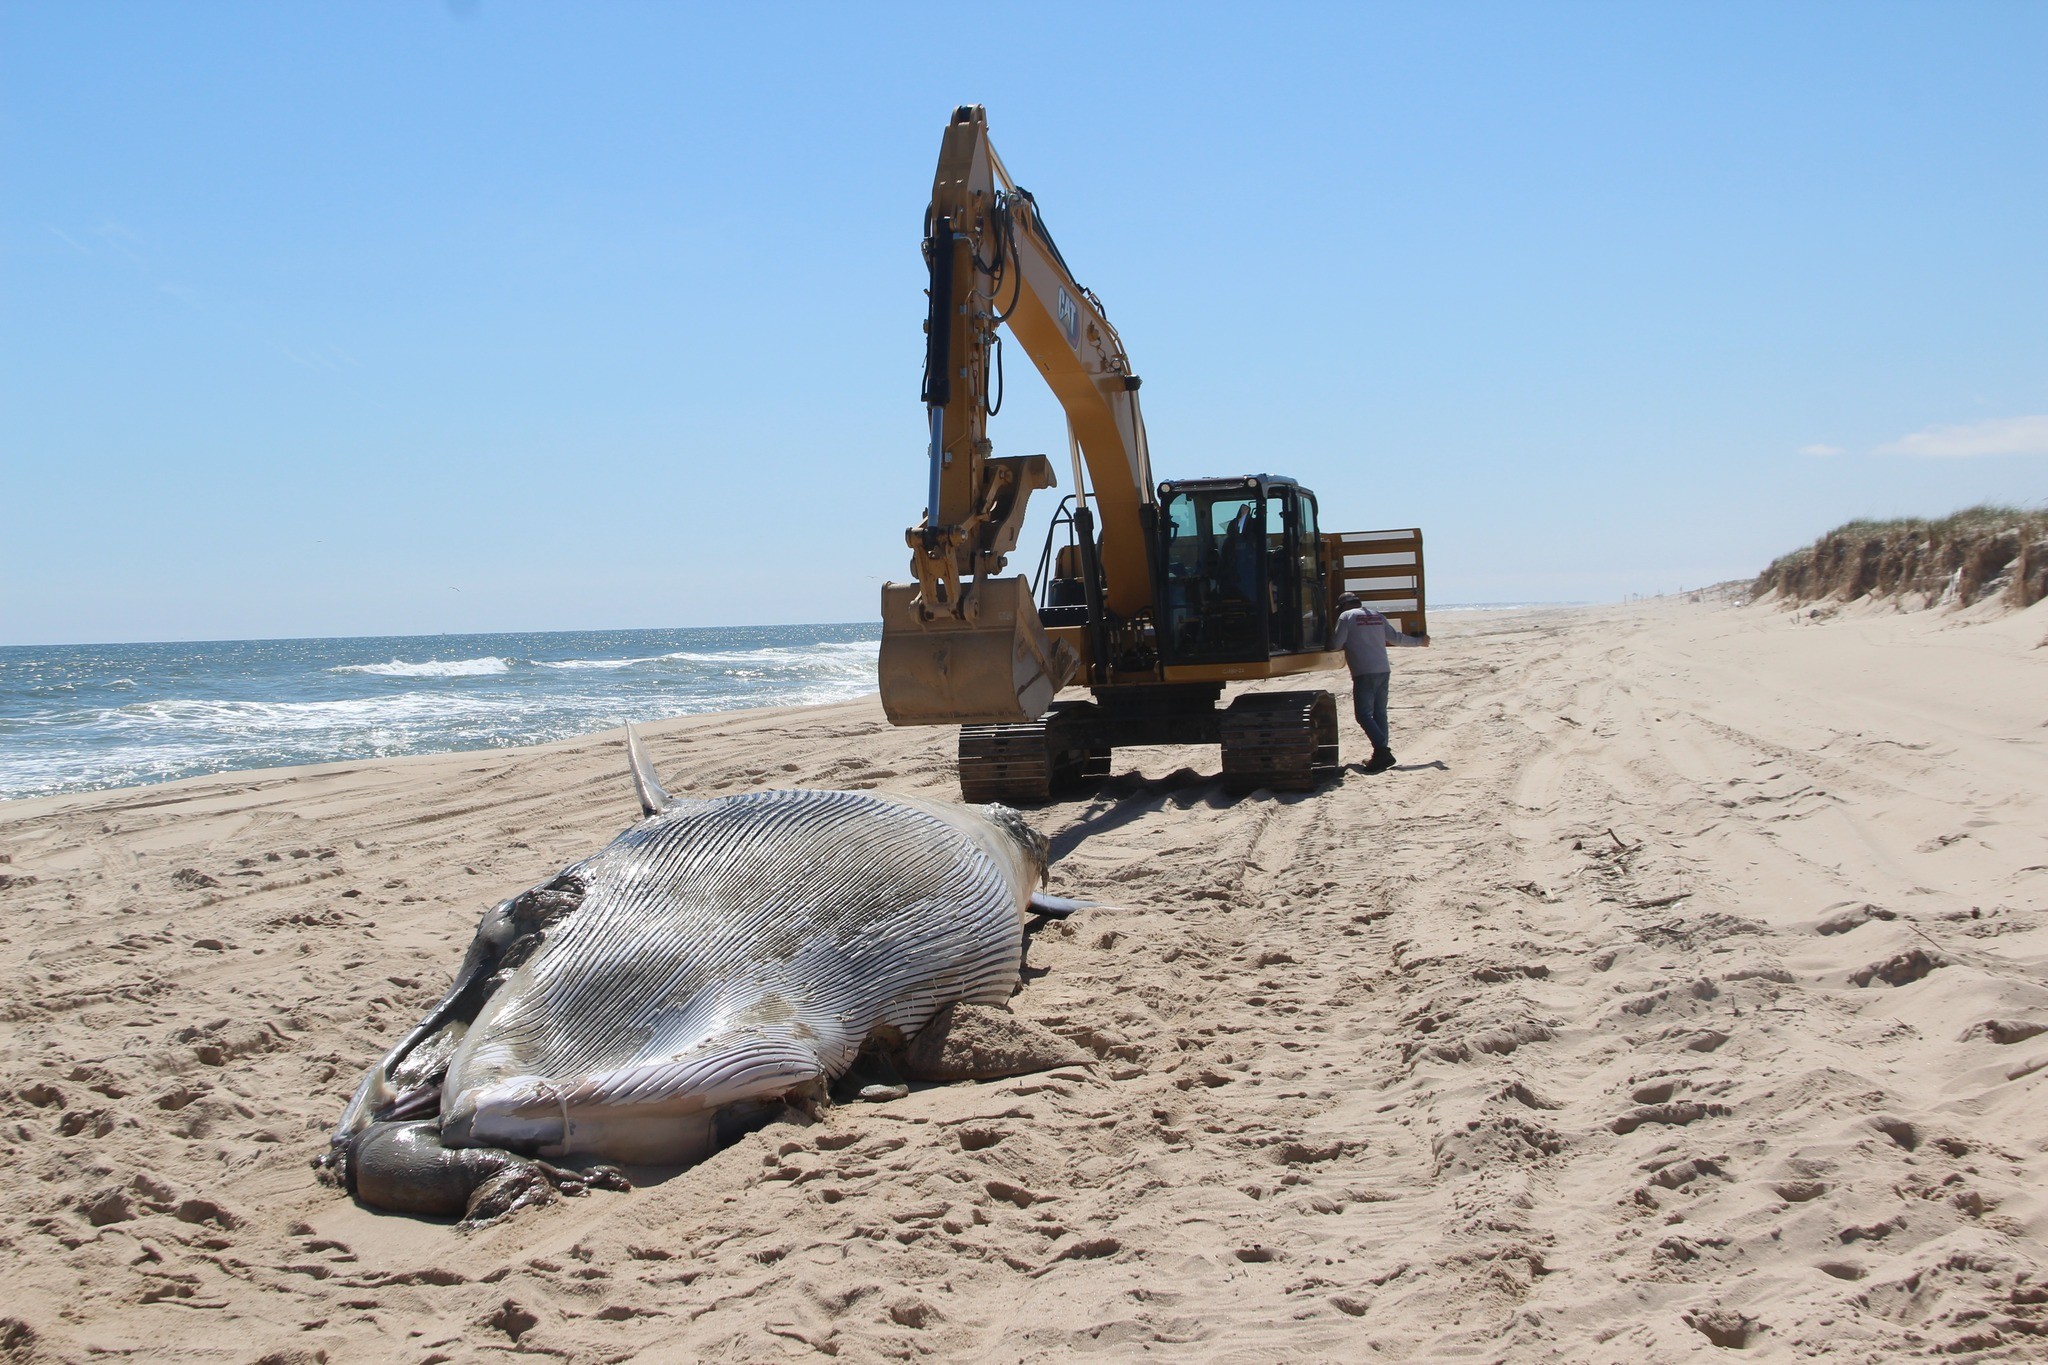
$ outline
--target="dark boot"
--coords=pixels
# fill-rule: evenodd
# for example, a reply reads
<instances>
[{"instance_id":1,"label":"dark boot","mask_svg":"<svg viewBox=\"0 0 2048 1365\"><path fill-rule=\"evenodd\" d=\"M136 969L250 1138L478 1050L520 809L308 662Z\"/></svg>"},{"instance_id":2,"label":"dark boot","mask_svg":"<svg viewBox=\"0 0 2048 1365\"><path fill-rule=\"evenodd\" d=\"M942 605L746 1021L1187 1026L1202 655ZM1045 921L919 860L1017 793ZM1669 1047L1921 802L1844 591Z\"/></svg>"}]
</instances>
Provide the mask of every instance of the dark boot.
<instances>
[{"instance_id":1,"label":"dark boot","mask_svg":"<svg viewBox=\"0 0 2048 1365\"><path fill-rule=\"evenodd\" d=\"M1362 770L1368 774L1376 774L1393 766L1396 760L1393 754L1387 749L1375 748Z\"/></svg>"}]
</instances>

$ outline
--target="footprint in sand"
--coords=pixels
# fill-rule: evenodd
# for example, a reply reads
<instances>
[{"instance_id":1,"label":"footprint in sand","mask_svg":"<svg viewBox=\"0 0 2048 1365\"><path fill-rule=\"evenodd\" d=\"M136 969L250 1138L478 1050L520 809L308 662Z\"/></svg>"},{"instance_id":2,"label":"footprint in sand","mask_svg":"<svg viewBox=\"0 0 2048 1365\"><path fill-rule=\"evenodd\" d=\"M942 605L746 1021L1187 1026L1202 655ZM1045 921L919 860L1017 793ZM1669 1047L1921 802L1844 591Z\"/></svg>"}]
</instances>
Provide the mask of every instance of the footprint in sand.
<instances>
[{"instance_id":1,"label":"footprint in sand","mask_svg":"<svg viewBox=\"0 0 2048 1365\"><path fill-rule=\"evenodd\" d=\"M1837 906L1829 908L1829 913L1815 926L1815 932L1824 936L1838 935L1849 932L1870 921L1891 921L1897 919L1897 913L1865 902L1844 908Z\"/></svg>"},{"instance_id":2,"label":"footprint in sand","mask_svg":"<svg viewBox=\"0 0 2048 1365\"><path fill-rule=\"evenodd\" d=\"M2048 1025L2029 1021L1999 1020L1983 1020L1964 1030L1960 1037L1960 1042L1982 1038L1996 1045L2009 1046L2026 1040L2048 1031Z\"/></svg>"},{"instance_id":3,"label":"footprint in sand","mask_svg":"<svg viewBox=\"0 0 2048 1365\"><path fill-rule=\"evenodd\" d=\"M1012 1135L1006 1130L979 1127L965 1127L956 1132L956 1140L961 1151L979 1151L998 1145Z\"/></svg>"},{"instance_id":4,"label":"footprint in sand","mask_svg":"<svg viewBox=\"0 0 2048 1365\"><path fill-rule=\"evenodd\" d=\"M1809 1180L1789 1180L1772 1183L1771 1189L1780 1199L1795 1203L1810 1201L1827 1193L1831 1187L1822 1182Z\"/></svg>"},{"instance_id":5,"label":"footprint in sand","mask_svg":"<svg viewBox=\"0 0 2048 1365\"><path fill-rule=\"evenodd\" d=\"M1641 1105L1612 1120L1609 1125L1610 1130L1618 1135L1626 1135L1647 1124L1685 1126L1707 1117L1723 1117L1733 1113L1729 1107L1718 1103L1706 1103L1690 1100L1679 1100L1662 1103Z\"/></svg>"},{"instance_id":6,"label":"footprint in sand","mask_svg":"<svg viewBox=\"0 0 2048 1365\"><path fill-rule=\"evenodd\" d=\"M1725 1157L1696 1157L1671 1162L1658 1166L1649 1176L1650 1183L1665 1189L1678 1189L1704 1176L1726 1178Z\"/></svg>"},{"instance_id":7,"label":"footprint in sand","mask_svg":"<svg viewBox=\"0 0 2048 1365\"><path fill-rule=\"evenodd\" d=\"M1708 1310L1688 1312L1682 1316L1686 1324L1706 1337L1713 1345L1726 1349L1744 1349L1759 1339L1768 1329L1762 1322L1734 1310L1722 1307Z\"/></svg>"}]
</instances>

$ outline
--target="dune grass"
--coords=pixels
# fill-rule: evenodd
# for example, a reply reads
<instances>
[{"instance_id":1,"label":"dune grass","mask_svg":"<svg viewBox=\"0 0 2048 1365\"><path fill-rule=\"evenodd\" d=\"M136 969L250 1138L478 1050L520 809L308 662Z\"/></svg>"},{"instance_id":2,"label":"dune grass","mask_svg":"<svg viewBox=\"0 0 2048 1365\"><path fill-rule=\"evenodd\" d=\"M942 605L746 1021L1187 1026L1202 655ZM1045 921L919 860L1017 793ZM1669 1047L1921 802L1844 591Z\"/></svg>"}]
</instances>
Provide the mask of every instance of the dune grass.
<instances>
[{"instance_id":1,"label":"dune grass","mask_svg":"<svg viewBox=\"0 0 2048 1365\"><path fill-rule=\"evenodd\" d=\"M1848 600L1868 594L1890 598L1915 593L1931 600L1954 600L1966 604L1992 592L2004 591L2014 605L2027 606L2048 592L2048 509L1982 503L1938 518L1857 519L1842 524L1807 546L1773 560L1753 584L1755 594L1776 591L1793 602L1832 597Z\"/></svg>"}]
</instances>

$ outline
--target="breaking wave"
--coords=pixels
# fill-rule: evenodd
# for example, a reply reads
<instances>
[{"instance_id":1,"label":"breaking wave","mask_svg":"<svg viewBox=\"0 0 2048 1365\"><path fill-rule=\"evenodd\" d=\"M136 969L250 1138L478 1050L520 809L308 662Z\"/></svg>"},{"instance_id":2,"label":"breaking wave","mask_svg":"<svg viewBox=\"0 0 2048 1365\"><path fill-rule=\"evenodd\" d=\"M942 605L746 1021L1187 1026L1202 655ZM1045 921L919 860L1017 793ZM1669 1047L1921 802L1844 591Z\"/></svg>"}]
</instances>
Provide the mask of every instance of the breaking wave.
<instances>
[{"instance_id":1,"label":"breaking wave","mask_svg":"<svg viewBox=\"0 0 2048 1365\"><path fill-rule=\"evenodd\" d=\"M514 660L497 657L482 657L462 660L413 662L394 660L387 663L352 664L334 666L330 671L338 673L353 673L378 676L412 678L461 677L487 676L509 672L514 666Z\"/></svg>"},{"instance_id":2,"label":"breaking wave","mask_svg":"<svg viewBox=\"0 0 2048 1365\"><path fill-rule=\"evenodd\" d=\"M0 800L133 785L211 772L543 743L641 721L702 712L834 702L876 690L877 627L854 625L712 630L635 631L367 640L258 641L179 645L0 648Z\"/></svg>"}]
</instances>

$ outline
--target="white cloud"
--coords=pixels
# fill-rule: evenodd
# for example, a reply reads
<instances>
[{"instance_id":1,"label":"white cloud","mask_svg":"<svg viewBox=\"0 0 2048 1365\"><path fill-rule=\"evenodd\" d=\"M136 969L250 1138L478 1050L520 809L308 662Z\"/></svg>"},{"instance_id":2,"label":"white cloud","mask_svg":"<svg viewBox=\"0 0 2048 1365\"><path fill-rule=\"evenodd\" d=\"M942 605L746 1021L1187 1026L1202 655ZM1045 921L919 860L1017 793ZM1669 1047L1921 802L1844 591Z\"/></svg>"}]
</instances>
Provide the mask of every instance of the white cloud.
<instances>
[{"instance_id":1,"label":"white cloud","mask_svg":"<svg viewBox=\"0 0 2048 1365\"><path fill-rule=\"evenodd\" d=\"M1808 456L1825 458L1835 456L1844 453L1843 448L1829 444L1817 443L1800 447L1798 453Z\"/></svg>"},{"instance_id":2,"label":"white cloud","mask_svg":"<svg viewBox=\"0 0 2048 1365\"><path fill-rule=\"evenodd\" d=\"M1927 428L1877 448L1880 454L1943 458L2004 455L2048 455L2048 414L2043 414Z\"/></svg>"}]
</instances>

